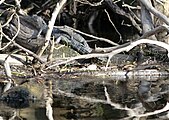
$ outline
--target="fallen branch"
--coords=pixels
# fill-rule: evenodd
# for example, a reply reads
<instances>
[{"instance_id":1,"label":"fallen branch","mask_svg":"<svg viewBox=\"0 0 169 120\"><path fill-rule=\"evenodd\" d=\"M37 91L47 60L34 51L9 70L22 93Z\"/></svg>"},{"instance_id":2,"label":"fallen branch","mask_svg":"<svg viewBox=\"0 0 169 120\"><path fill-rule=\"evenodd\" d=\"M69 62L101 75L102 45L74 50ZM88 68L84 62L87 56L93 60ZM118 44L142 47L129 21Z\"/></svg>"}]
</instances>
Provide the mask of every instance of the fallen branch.
<instances>
[{"instance_id":1,"label":"fallen branch","mask_svg":"<svg viewBox=\"0 0 169 120\"><path fill-rule=\"evenodd\" d=\"M65 61L58 63L52 65L47 67L46 69L49 69L58 65L65 64L74 60L80 59L84 59L96 57L107 57L109 58L106 65L106 70L107 68L109 63L112 57L117 54L125 51L127 52L136 46L140 44L146 43L151 44L155 44L155 45L165 48L169 53L169 44L163 42L157 41L146 39L142 39L129 43L125 43L127 44L120 45L115 48L114 49L113 51L109 53L99 54L92 54L82 55L74 57L71 58ZM169 54L168 52L168 56L169 58Z\"/></svg>"}]
</instances>

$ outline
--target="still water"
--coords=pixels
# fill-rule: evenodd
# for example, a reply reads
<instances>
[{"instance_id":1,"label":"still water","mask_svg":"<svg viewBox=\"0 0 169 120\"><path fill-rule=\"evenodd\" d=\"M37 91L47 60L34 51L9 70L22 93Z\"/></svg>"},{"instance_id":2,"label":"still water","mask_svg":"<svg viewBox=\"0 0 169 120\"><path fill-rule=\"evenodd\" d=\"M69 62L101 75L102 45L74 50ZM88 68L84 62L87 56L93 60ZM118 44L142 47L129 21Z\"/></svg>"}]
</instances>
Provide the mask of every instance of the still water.
<instances>
[{"instance_id":1,"label":"still water","mask_svg":"<svg viewBox=\"0 0 169 120\"><path fill-rule=\"evenodd\" d=\"M55 120L102 120L131 119L146 119L144 120L153 119L159 120L162 119L169 119L168 114L168 109L161 112L157 114L145 115L143 114L148 113L153 113L164 108L167 104L169 99L169 80L167 76L162 77L152 77L147 77L134 79L114 78L92 78L83 77L67 78L61 79L63 78L53 80L53 98L54 102L52 106L53 110L53 116ZM0 120L47 120L46 113L45 104L45 100L35 100L33 101L26 101L29 103L24 103L24 105L22 100L18 105L17 102L12 103L6 102L0 102Z\"/></svg>"}]
</instances>

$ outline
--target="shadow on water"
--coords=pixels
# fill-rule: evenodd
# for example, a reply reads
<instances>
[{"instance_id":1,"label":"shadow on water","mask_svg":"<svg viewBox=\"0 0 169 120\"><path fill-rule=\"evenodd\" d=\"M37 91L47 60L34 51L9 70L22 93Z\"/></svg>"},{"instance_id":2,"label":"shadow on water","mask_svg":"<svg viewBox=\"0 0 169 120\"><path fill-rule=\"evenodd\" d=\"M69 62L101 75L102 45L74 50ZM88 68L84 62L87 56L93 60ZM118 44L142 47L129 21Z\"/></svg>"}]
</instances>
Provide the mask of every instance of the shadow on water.
<instances>
[{"instance_id":1,"label":"shadow on water","mask_svg":"<svg viewBox=\"0 0 169 120\"><path fill-rule=\"evenodd\" d=\"M76 120L111 120L129 118L129 111L121 108L128 108L133 110L135 109L140 114L151 112L164 108L168 101L169 83L168 78L152 79L124 79L118 80L120 79L100 78L91 78L84 77L80 78L62 79L53 80L53 95L54 99L53 108L53 115L55 120L69 120L67 119ZM47 120L46 115L45 117L46 112L44 104L44 100L36 101L38 100L32 101L16 101L10 102L8 99L8 102L1 102L0 107L0 115L3 119L7 119L11 118L14 112L18 119L31 120ZM167 112L162 112L162 113L145 117L141 117L147 119L162 119L167 118ZM135 117L131 117L132 119Z\"/></svg>"}]
</instances>

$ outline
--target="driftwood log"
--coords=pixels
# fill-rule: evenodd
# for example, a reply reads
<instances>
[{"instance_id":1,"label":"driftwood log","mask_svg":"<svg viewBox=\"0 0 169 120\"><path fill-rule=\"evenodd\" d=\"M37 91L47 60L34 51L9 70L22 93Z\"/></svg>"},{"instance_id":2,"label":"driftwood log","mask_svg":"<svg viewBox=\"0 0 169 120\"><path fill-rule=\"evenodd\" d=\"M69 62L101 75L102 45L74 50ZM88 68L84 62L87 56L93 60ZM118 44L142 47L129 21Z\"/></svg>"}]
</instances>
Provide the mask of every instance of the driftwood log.
<instances>
[{"instance_id":1,"label":"driftwood log","mask_svg":"<svg viewBox=\"0 0 169 120\"><path fill-rule=\"evenodd\" d=\"M40 47L41 46L43 45L45 41L45 37L44 37L48 29L46 24L44 20L40 17L36 15L31 16L21 15L19 16L20 22L20 30L18 35L15 40L18 44L36 53ZM52 36L54 36L58 43L62 43L66 45L70 46L74 49L81 54L83 54L90 53L92 50L88 45L84 38L82 36L75 32L66 28L61 30L57 28L54 28L52 34ZM16 17L14 16L13 18L7 26L3 27L3 32L11 38L17 33L18 27L18 21ZM8 17L13 13L9 12L5 12L2 16L1 22L5 24L5 23L8 19Z\"/></svg>"}]
</instances>

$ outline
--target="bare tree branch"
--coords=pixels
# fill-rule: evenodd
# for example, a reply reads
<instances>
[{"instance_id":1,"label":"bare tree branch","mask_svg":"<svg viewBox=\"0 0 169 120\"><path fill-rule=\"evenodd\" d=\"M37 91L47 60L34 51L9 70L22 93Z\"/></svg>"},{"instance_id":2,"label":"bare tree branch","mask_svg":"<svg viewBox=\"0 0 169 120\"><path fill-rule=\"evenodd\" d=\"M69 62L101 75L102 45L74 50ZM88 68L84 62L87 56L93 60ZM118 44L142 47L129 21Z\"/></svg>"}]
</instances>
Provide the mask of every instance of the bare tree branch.
<instances>
[{"instance_id":1,"label":"bare tree branch","mask_svg":"<svg viewBox=\"0 0 169 120\"><path fill-rule=\"evenodd\" d=\"M38 53L39 56L41 56L47 47L49 43L51 35L55 21L57 17L57 16L65 3L66 3L67 0L60 0L62 1L58 2L55 8L53 14L52 12L52 17L50 21L49 22L48 26L48 30L46 34L45 39L46 40L44 46L42 46L42 48Z\"/></svg>"},{"instance_id":2,"label":"bare tree branch","mask_svg":"<svg viewBox=\"0 0 169 120\"><path fill-rule=\"evenodd\" d=\"M141 39L130 43L125 43L127 44L120 45L113 50L113 51L109 53L99 54L92 54L82 55L74 57L71 58L65 61L58 63L52 65L46 68L47 69L54 67L58 65L65 64L69 62L77 59L81 59L85 58L85 59L89 58L98 57L109 57L108 62L107 60L106 70L107 68L111 58L116 54L126 51L128 52L130 50L136 46L140 44L146 43L151 44L155 44L155 45L165 48L168 52L169 50L169 44L163 42L157 41L146 39ZM168 53L168 58L169 56L169 51Z\"/></svg>"}]
</instances>

